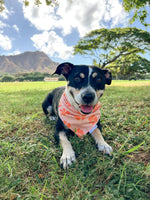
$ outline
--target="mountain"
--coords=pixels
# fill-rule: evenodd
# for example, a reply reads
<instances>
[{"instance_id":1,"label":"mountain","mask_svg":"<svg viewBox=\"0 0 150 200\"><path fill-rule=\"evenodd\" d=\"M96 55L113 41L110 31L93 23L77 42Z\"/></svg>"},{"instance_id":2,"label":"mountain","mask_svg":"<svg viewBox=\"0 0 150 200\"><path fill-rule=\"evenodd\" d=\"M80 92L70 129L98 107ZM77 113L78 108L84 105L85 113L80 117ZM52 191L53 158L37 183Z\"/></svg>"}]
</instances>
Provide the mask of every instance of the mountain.
<instances>
[{"instance_id":1,"label":"mountain","mask_svg":"<svg viewBox=\"0 0 150 200\"><path fill-rule=\"evenodd\" d=\"M50 73L54 72L59 63L57 63L51 60L44 52L37 51L35 52L25 52L21 54L10 56L0 56L0 73L11 73L28 72L46 72Z\"/></svg>"}]
</instances>

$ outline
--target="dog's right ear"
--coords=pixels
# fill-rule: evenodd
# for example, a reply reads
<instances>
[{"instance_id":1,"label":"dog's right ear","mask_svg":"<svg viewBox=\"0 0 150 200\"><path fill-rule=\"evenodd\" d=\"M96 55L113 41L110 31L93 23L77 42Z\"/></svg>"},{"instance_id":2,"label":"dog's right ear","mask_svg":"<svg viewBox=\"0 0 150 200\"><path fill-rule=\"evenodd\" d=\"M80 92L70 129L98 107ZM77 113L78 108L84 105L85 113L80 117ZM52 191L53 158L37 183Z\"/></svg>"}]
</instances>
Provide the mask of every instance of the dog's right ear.
<instances>
[{"instance_id":1,"label":"dog's right ear","mask_svg":"<svg viewBox=\"0 0 150 200\"><path fill-rule=\"evenodd\" d=\"M61 75L61 74L64 75L64 76L67 80L70 73L74 66L72 63L66 62L64 63L63 63L59 65L58 66L56 70L52 75L56 74Z\"/></svg>"}]
</instances>

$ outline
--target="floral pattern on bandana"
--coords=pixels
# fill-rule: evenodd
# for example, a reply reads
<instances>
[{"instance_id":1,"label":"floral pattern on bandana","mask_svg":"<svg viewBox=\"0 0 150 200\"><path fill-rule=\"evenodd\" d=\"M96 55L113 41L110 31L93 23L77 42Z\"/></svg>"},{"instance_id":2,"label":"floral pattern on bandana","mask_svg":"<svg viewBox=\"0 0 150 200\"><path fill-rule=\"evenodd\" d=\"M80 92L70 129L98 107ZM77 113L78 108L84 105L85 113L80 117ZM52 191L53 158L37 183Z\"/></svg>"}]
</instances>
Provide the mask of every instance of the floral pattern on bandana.
<instances>
[{"instance_id":1,"label":"floral pattern on bandana","mask_svg":"<svg viewBox=\"0 0 150 200\"><path fill-rule=\"evenodd\" d=\"M83 114L78 111L72 106L68 100L66 95L65 92L64 92L60 100L59 106L58 109L59 115L64 124L75 133L78 137L83 138L84 134L85 135L96 125L100 118L100 109L101 105L99 101L95 106L93 110L90 114Z\"/></svg>"}]
</instances>

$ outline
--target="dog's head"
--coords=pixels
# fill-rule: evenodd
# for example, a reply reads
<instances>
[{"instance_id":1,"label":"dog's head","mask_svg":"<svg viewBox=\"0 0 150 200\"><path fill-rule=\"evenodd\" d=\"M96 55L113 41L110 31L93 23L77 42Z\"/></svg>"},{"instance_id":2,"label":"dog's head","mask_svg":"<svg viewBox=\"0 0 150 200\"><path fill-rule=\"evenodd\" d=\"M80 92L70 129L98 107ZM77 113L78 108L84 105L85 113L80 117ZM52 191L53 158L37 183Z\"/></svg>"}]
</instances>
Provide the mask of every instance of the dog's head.
<instances>
[{"instance_id":1,"label":"dog's head","mask_svg":"<svg viewBox=\"0 0 150 200\"><path fill-rule=\"evenodd\" d=\"M106 84L110 85L112 80L111 73L107 70L103 70L95 66L78 65L74 65L70 63L61 63L57 68L54 74L62 75L66 78L67 82L66 91L67 96L70 102L76 109L82 113L87 114L91 113L95 106L98 102L100 98L103 94L104 93L105 85Z\"/></svg>"}]
</instances>

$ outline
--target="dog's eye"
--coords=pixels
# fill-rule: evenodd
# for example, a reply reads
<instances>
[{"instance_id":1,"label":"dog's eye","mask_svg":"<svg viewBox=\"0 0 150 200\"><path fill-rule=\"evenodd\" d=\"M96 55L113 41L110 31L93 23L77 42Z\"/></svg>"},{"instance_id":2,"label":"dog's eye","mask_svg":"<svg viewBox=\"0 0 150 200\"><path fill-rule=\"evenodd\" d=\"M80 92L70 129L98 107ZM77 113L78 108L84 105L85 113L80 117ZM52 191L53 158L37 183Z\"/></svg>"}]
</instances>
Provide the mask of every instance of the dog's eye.
<instances>
[{"instance_id":1,"label":"dog's eye","mask_svg":"<svg viewBox=\"0 0 150 200\"><path fill-rule=\"evenodd\" d=\"M102 79L101 78L97 78L96 80L98 83L101 82Z\"/></svg>"},{"instance_id":2,"label":"dog's eye","mask_svg":"<svg viewBox=\"0 0 150 200\"><path fill-rule=\"evenodd\" d=\"M80 78L79 77L75 77L74 80L78 82L80 81Z\"/></svg>"}]
</instances>

